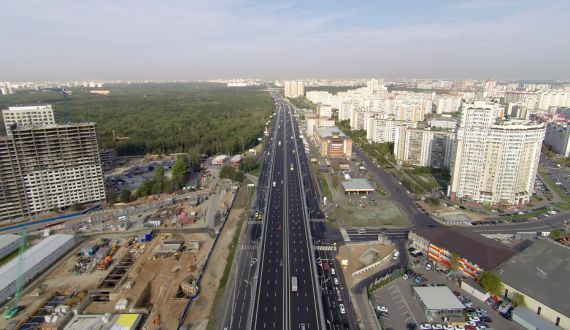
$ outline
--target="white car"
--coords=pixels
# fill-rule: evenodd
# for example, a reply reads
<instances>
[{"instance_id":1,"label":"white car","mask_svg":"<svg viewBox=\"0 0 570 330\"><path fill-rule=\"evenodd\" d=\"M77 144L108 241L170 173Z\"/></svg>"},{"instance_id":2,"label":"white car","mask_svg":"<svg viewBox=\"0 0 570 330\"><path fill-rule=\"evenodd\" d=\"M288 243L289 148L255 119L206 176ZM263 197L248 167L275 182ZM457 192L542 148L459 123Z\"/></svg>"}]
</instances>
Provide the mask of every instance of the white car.
<instances>
[{"instance_id":1,"label":"white car","mask_svg":"<svg viewBox=\"0 0 570 330\"><path fill-rule=\"evenodd\" d=\"M421 324L419 329L422 330L432 330L432 326L429 324Z\"/></svg>"},{"instance_id":2,"label":"white car","mask_svg":"<svg viewBox=\"0 0 570 330\"><path fill-rule=\"evenodd\" d=\"M332 275L336 275L336 273L334 268L330 268L330 271Z\"/></svg>"},{"instance_id":3,"label":"white car","mask_svg":"<svg viewBox=\"0 0 570 330\"><path fill-rule=\"evenodd\" d=\"M480 322L480 318L478 317L471 316L473 317L469 317L469 321L476 322L474 323Z\"/></svg>"},{"instance_id":4,"label":"white car","mask_svg":"<svg viewBox=\"0 0 570 330\"><path fill-rule=\"evenodd\" d=\"M442 330L444 329L442 325L440 324L433 324L432 327L433 330Z\"/></svg>"},{"instance_id":5,"label":"white car","mask_svg":"<svg viewBox=\"0 0 570 330\"><path fill-rule=\"evenodd\" d=\"M384 306L376 306L376 311L382 313L388 313L388 309Z\"/></svg>"},{"instance_id":6,"label":"white car","mask_svg":"<svg viewBox=\"0 0 570 330\"><path fill-rule=\"evenodd\" d=\"M339 283L338 278L333 278L333 282L335 286L336 284L338 287Z\"/></svg>"},{"instance_id":7,"label":"white car","mask_svg":"<svg viewBox=\"0 0 570 330\"><path fill-rule=\"evenodd\" d=\"M345 306L343 304L339 304L339 309L341 314L345 314L346 312Z\"/></svg>"},{"instance_id":8,"label":"white car","mask_svg":"<svg viewBox=\"0 0 570 330\"><path fill-rule=\"evenodd\" d=\"M476 330L482 330L487 329L487 327L482 325L480 325L476 327Z\"/></svg>"},{"instance_id":9,"label":"white car","mask_svg":"<svg viewBox=\"0 0 570 330\"><path fill-rule=\"evenodd\" d=\"M454 325L454 330L465 330L465 327L461 325L456 325L455 327Z\"/></svg>"},{"instance_id":10,"label":"white car","mask_svg":"<svg viewBox=\"0 0 570 330\"><path fill-rule=\"evenodd\" d=\"M443 329L446 330L455 330L455 327L451 325L443 325Z\"/></svg>"},{"instance_id":11,"label":"white car","mask_svg":"<svg viewBox=\"0 0 570 330\"><path fill-rule=\"evenodd\" d=\"M477 323L473 321L467 321L465 325L468 326L476 327L477 325Z\"/></svg>"}]
</instances>

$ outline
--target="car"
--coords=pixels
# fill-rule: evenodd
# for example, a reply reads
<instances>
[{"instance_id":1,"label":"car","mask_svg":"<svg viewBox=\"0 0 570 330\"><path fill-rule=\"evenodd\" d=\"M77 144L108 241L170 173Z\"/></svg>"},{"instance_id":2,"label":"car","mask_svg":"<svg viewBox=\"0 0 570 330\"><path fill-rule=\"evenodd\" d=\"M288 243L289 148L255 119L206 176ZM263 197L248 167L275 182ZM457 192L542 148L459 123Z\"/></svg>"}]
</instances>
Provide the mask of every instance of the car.
<instances>
[{"instance_id":1,"label":"car","mask_svg":"<svg viewBox=\"0 0 570 330\"><path fill-rule=\"evenodd\" d=\"M409 330L416 330L418 328L417 325L418 324L413 323L409 323L406 325L406 329Z\"/></svg>"},{"instance_id":2,"label":"car","mask_svg":"<svg viewBox=\"0 0 570 330\"><path fill-rule=\"evenodd\" d=\"M377 306L376 307L376 312L383 313L388 313L388 311L387 307L383 306L379 306L381 305Z\"/></svg>"},{"instance_id":3,"label":"car","mask_svg":"<svg viewBox=\"0 0 570 330\"><path fill-rule=\"evenodd\" d=\"M454 290L454 291L451 292L457 297L461 295L459 292Z\"/></svg>"},{"instance_id":4,"label":"car","mask_svg":"<svg viewBox=\"0 0 570 330\"><path fill-rule=\"evenodd\" d=\"M467 321L465 325L468 326L472 327L476 327L477 325L477 323L473 321Z\"/></svg>"},{"instance_id":5,"label":"car","mask_svg":"<svg viewBox=\"0 0 570 330\"><path fill-rule=\"evenodd\" d=\"M339 309L341 314L345 314L346 312L346 310L344 304L339 304Z\"/></svg>"},{"instance_id":6,"label":"car","mask_svg":"<svg viewBox=\"0 0 570 330\"><path fill-rule=\"evenodd\" d=\"M477 323L481 321L479 317L474 316L470 316L472 317L469 317L469 321L473 321L473 322Z\"/></svg>"},{"instance_id":7,"label":"car","mask_svg":"<svg viewBox=\"0 0 570 330\"><path fill-rule=\"evenodd\" d=\"M481 330L488 329L486 326L482 325L477 325L475 329L477 330Z\"/></svg>"},{"instance_id":8,"label":"car","mask_svg":"<svg viewBox=\"0 0 570 330\"><path fill-rule=\"evenodd\" d=\"M338 278L334 277L336 278L333 278L333 282L335 286L336 284L338 287L339 283Z\"/></svg>"},{"instance_id":9,"label":"car","mask_svg":"<svg viewBox=\"0 0 570 330\"><path fill-rule=\"evenodd\" d=\"M488 306L492 306L495 302L492 298L488 298L485 302Z\"/></svg>"},{"instance_id":10,"label":"car","mask_svg":"<svg viewBox=\"0 0 570 330\"><path fill-rule=\"evenodd\" d=\"M443 329L446 330L453 330L455 329L454 326L450 325L443 325Z\"/></svg>"},{"instance_id":11,"label":"car","mask_svg":"<svg viewBox=\"0 0 570 330\"><path fill-rule=\"evenodd\" d=\"M473 306L474 305L470 302L464 302L464 306L469 308Z\"/></svg>"},{"instance_id":12,"label":"car","mask_svg":"<svg viewBox=\"0 0 570 330\"><path fill-rule=\"evenodd\" d=\"M425 323L420 325L420 330L431 330L432 328L433 327L429 324Z\"/></svg>"},{"instance_id":13,"label":"car","mask_svg":"<svg viewBox=\"0 0 570 330\"><path fill-rule=\"evenodd\" d=\"M432 263L428 262L427 264L426 262L425 269L429 271L430 270L431 270L433 266Z\"/></svg>"},{"instance_id":14,"label":"car","mask_svg":"<svg viewBox=\"0 0 570 330\"><path fill-rule=\"evenodd\" d=\"M440 324L433 324L432 327L433 330L442 330L444 329L442 325Z\"/></svg>"},{"instance_id":15,"label":"car","mask_svg":"<svg viewBox=\"0 0 570 330\"><path fill-rule=\"evenodd\" d=\"M465 327L462 325L455 325L454 328L454 330L465 330Z\"/></svg>"},{"instance_id":16,"label":"car","mask_svg":"<svg viewBox=\"0 0 570 330\"><path fill-rule=\"evenodd\" d=\"M475 310L479 315L479 313L483 314L487 314L487 311L482 308L476 308Z\"/></svg>"},{"instance_id":17,"label":"car","mask_svg":"<svg viewBox=\"0 0 570 330\"><path fill-rule=\"evenodd\" d=\"M403 277L404 280L407 280L409 278L408 274L404 274Z\"/></svg>"},{"instance_id":18,"label":"car","mask_svg":"<svg viewBox=\"0 0 570 330\"><path fill-rule=\"evenodd\" d=\"M492 318L488 316L484 315L482 316L480 316L480 320L483 322L490 323L492 323Z\"/></svg>"}]
</instances>

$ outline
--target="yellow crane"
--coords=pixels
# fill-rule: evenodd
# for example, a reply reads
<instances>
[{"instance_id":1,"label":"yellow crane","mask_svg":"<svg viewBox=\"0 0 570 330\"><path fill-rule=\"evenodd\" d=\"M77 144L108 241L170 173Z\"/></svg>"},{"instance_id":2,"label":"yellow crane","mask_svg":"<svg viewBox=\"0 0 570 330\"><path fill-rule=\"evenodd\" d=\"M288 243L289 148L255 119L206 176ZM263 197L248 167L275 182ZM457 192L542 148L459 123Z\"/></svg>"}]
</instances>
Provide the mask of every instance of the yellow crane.
<instances>
[{"instance_id":1,"label":"yellow crane","mask_svg":"<svg viewBox=\"0 0 570 330\"><path fill-rule=\"evenodd\" d=\"M130 137L128 136L124 136L119 134L114 130L112 130L112 140L113 148L116 152L116 147L117 141L130 139Z\"/></svg>"}]
</instances>

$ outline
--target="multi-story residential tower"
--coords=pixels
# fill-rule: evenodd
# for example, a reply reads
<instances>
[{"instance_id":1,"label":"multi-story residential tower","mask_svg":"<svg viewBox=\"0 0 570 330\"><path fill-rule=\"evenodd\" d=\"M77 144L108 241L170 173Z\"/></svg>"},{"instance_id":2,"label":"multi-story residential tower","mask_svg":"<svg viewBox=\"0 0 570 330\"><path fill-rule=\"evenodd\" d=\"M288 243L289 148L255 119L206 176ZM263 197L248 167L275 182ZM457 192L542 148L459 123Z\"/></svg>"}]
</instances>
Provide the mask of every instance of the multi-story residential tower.
<instances>
[{"instance_id":1,"label":"multi-story residential tower","mask_svg":"<svg viewBox=\"0 0 570 330\"><path fill-rule=\"evenodd\" d=\"M303 96L304 94L304 82L300 81L285 81L284 84L284 91L285 97L290 97L294 98L296 97Z\"/></svg>"},{"instance_id":2,"label":"multi-story residential tower","mask_svg":"<svg viewBox=\"0 0 570 330\"><path fill-rule=\"evenodd\" d=\"M11 135L11 128L16 124L21 126L32 127L55 124L54 114L51 105L39 105L35 106L24 106L10 107L6 110L2 110L2 113L7 135Z\"/></svg>"},{"instance_id":3,"label":"multi-story residential tower","mask_svg":"<svg viewBox=\"0 0 570 330\"><path fill-rule=\"evenodd\" d=\"M552 148L553 151L566 157L570 157L570 126L567 124L564 125L555 123L548 123L546 129L545 144Z\"/></svg>"},{"instance_id":4,"label":"multi-story residential tower","mask_svg":"<svg viewBox=\"0 0 570 330\"><path fill-rule=\"evenodd\" d=\"M544 124L523 120L502 121L503 108L497 104L480 101L464 104L461 114L460 123L457 134L457 143L450 190L450 198L459 199L469 202L512 205L522 204L528 202L533 192L535 179L539 161L541 147L545 132Z\"/></svg>"},{"instance_id":5,"label":"multi-story residential tower","mask_svg":"<svg viewBox=\"0 0 570 330\"><path fill-rule=\"evenodd\" d=\"M77 203L105 201L105 192L100 155L94 123L62 124L64 125L53 124L29 127L18 123L17 128L12 129L11 136L0 137L0 220L31 215L57 208L64 208Z\"/></svg>"},{"instance_id":6,"label":"multi-story residential tower","mask_svg":"<svg viewBox=\"0 0 570 330\"><path fill-rule=\"evenodd\" d=\"M455 132L451 130L439 130L420 128L409 128L404 125L398 127L395 135L394 148L394 152L396 159L399 163L407 163L414 166L440 168L450 168L453 161L455 142Z\"/></svg>"}]
</instances>

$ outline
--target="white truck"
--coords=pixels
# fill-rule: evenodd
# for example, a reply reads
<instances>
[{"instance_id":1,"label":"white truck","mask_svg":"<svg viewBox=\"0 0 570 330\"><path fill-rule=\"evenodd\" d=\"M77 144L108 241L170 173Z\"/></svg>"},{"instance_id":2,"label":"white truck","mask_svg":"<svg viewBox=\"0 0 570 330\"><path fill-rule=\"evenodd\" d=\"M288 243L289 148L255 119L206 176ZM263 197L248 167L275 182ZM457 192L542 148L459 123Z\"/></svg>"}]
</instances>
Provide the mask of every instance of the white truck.
<instances>
[{"instance_id":1,"label":"white truck","mask_svg":"<svg viewBox=\"0 0 570 330\"><path fill-rule=\"evenodd\" d=\"M273 188L274 187L276 187L276 183L274 180L272 183Z\"/></svg>"},{"instance_id":2,"label":"white truck","mask_svg":"<svg viewBox=\"0 0 570 330\"><path fill-rule=\"evenodd\" d=\"M298 292L298 287L297 278L296 276L292 276L291 279L291 284L292 292Z\"/></svg>"}]
</instances>

